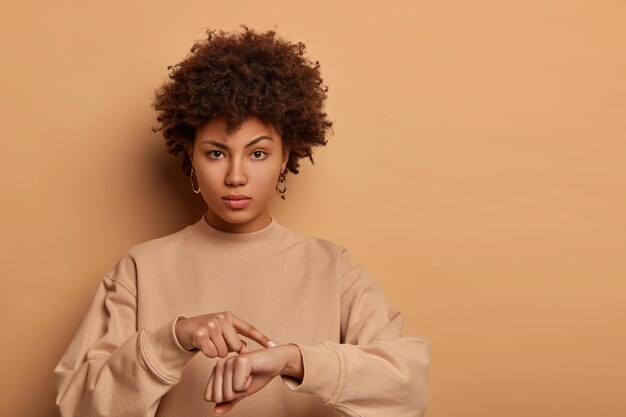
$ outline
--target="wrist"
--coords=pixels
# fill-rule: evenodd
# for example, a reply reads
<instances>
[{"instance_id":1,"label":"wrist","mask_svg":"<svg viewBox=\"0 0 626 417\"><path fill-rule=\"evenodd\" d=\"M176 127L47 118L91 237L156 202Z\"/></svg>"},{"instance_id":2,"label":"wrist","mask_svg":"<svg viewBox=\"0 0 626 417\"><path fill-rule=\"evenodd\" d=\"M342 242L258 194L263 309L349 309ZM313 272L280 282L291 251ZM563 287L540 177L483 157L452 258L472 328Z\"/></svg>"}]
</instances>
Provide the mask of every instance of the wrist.
<instances>
[{"instance_id":1,"label":"wrist","mask_svg":"<svg viewBox=\"0 0 626 417\"><path fill-rule=\"evenodd\" d=\"M281 374L283 375L290 376L302 380L304 375L303 362L300 349L296 344L290 343L283 346L287 353L286 358L285 365Z\"/></svg>"},{"instance_id":2,"label":"wrist","mask_svg":"<svg viewBox=\"0 0 626 417\"><path fill-rule=\"evenodd\" d=\"M182 347L186 350L191 351L195 349L193 348L195 347L184 344L180 333L180 327L179 325L181 321L185 320L186 317L180 317L179 316L174 326L174 331L176 339L181 347Z\"/></svg>"}]
</instances>

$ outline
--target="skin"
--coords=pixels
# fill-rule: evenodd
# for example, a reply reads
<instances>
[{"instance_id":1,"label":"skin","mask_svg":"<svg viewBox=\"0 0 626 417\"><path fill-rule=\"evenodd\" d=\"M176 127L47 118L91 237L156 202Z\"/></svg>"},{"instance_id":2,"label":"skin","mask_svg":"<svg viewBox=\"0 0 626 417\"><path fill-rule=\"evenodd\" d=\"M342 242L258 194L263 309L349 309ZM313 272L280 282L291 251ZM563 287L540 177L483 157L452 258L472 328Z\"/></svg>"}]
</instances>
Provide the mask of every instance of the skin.
<instances>
[{"instance_id":1,"label":"skin","mask_svg":"<svg viewBox=\"0 0 626 417\"><path fill-rule=\"evenodd\" d=\"M272 125L255 116L250 116L237 131L227 135L225 118L216 117L197 129L193 146L188 151L201 193L208 207L205 220L216 229L232 233L245 233L257 231L269 225L272 219L268 207L269 202L274 194L280 172L285 169L290 152L283 147L282 138L277 134ZM183 348L190 350L198 350L210 358L220 357L212 370L205 392L205 400L217 403L213 413L220 415L232 409L236 403L262 389L276 376L285 375L302 381L304 374L300 349L294 344L274 345L268 337L253 326L230 312L226 311L179 319L175 326L176 337ZM229 208L221 198L230 194L244 194L252 198L246 207L238 209ZM245 336L265 347L248 353L246 343L240 339L239 335ZM272 138L261 140L250 146L245 146L262 136ZM236 355L227 356L234 351Z\"/></svg>"},{"instance_id":2,"label":"skin","mask_svg":"<svg viewBox=\"0 0 626 417\"><path fill-rule=\"evenodd\" d=\"M265 122L253 115L245 121L239 130L229 135L225 134L226 122L223 117L215 117L203 126L197 129L193 147L189 153L201 193L208 207L206 219L214 227L220 230L233 233L245 233L259 230L270 224L271 218L268 205L275 191L280 172L285 169L289 156L289 151L282 146L282 138L275 131L271 124ZM223 197L230 194L244 194L252 198L250 202L244 209L233 209L224 204ZM247 148L247 144L263 135L272 139L264 139Z\"/></svg>"}]
</instances>

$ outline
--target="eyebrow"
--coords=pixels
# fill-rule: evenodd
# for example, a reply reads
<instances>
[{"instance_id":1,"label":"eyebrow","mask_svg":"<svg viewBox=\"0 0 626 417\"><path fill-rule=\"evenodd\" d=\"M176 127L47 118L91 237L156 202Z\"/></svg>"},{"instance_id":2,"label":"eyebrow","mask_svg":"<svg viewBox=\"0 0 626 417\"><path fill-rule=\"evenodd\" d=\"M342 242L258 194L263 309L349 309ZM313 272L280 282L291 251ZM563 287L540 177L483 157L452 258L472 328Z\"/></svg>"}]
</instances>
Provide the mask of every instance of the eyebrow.
<instances>
[{"instance_id":1,"label":"eyebrow","mask_svg":"<svg viewBox=\"0 0 626 417\"><path fill-rule=\"evenodd\" d=\"M223 143L211 140L203 140L202 143L212 144L213 145L219 148L227 150L229 149L229 147ZM273 141L272 137L266 136L261 136L253 140L246 145L245 144L245 148L247 148L254 145L262 140L267 139L271 141Z\"/></svg>"}]
</instances>

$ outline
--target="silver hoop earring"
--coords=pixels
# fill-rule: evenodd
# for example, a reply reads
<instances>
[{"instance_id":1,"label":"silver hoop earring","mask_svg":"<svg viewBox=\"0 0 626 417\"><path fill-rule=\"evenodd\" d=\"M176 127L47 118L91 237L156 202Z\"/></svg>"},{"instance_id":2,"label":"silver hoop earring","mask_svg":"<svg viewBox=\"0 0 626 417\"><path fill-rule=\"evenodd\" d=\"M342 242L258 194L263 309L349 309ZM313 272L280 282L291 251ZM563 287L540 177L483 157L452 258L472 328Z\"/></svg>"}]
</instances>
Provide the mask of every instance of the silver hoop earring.
<instances>
[{"instance_id":1,"label":"silver hoop earring","mask_svg":"<svg viewBox=\"0 0 626 417\"><path fill-rule=\"evenodd\" d=\"M196 194L200 192L200 188L198 183L198 189L196 190L194 186L193 179L194 170L192 166L191 170L191 174L190 176L192 189Z\"/></svg>"}]
</instances>

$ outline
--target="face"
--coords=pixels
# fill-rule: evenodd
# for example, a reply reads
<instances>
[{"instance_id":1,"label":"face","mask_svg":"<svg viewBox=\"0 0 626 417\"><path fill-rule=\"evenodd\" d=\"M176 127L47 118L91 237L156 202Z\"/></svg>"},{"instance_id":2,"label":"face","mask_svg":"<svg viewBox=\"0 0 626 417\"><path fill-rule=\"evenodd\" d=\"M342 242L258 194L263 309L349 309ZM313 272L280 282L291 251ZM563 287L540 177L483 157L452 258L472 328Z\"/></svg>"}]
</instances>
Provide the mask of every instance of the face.
<instances>
[{"instance_id":1,"label":"face","mask_svg":"<svg viewBox=\"0 0 626 417\"><path fill-rule=\"evenodd\" d=\"M282 139L275 131L272 125L252 115L243 124L239 130L230 134L226 134L226 120L222 117L214 117L206 124L196 130L194 144L189 154L195 173L200 191L208 207L207 220L211 225L220 230L235 233L246 233L262 229L271 222L268 205L275 192L280 172L285 169L289 155L288 149L283 149ZM244 200L232 200L233 196L245 196Z\"/></svg>"}]
</instances>

